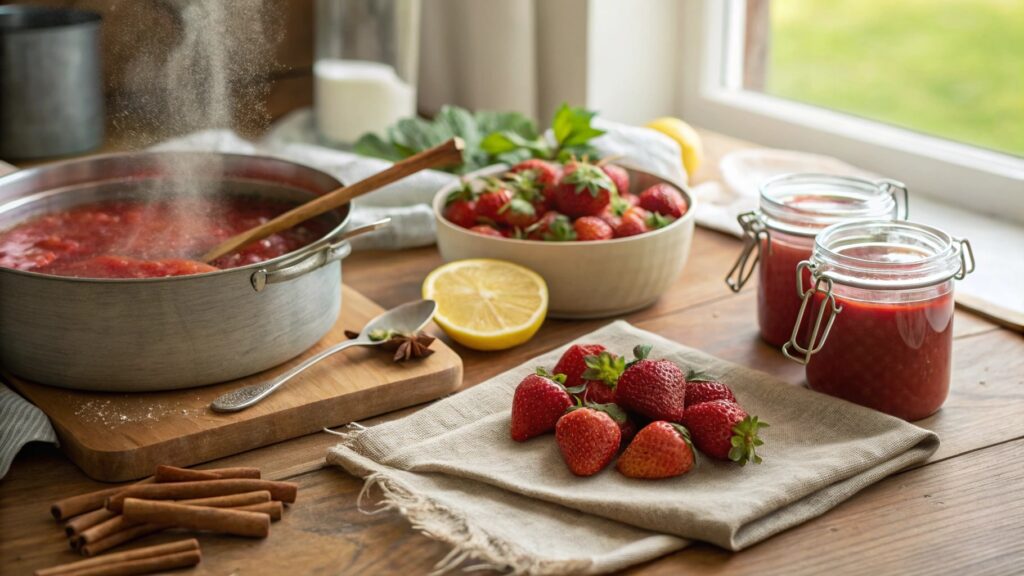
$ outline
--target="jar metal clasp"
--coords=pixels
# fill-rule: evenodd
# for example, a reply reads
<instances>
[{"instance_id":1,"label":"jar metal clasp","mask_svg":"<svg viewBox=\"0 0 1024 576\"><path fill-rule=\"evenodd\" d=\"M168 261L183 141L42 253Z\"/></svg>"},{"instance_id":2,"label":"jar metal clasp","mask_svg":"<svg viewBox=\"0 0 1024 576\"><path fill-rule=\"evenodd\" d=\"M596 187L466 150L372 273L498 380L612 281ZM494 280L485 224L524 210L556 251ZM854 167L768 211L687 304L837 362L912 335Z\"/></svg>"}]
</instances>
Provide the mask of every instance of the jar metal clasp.
<instances>
[{"instance_id":1,"label":"jar metal clasp","mask_svg":"<svg viewBox=\"0 0 1024 576\"><path fill-rule=\"evenodd\" d=\"M893 179L884 178L876 181L876 185L893 196L894 203L895 204L893 218L899 220L909 220L909 194L908 189L904 183ZM899 199L897 194L902 191L903 205L903 214L901 219L899 213Z\"/></svg>"},{"instance_id":2,"label":"jar metal clasp","mask_svg":"<svg viewBox=\"0 0 1024 576\"><path fill-rule=\"evenodd\" d=\"M756 210L739 214L737 220L744 233L744 246L736 262L727 274L726 283L733 292L739 292L753 274L754 269L760 258L761 242L769 240L769 233Z\"/></svg>"},{"instance_id":3,"label":"jar metal clasp","mask_svg":"<svg viewBox=\"0 0 1024 576\"><path fill-rule=\"evenodd\" d=\"M797 267L797 288L798 294L802 301L789 341L783 345L782 350L785 356L805 366L809 361L811 356L821 350L829 334L837 315L842 312L843 308L837 304L833 290L834 286L833 279L825 274L820 274L813 263L809 261L801 261ZM817 292L823 293L824 297L815 319L806 347L799 344L798 337L807 310ZM807 290L803 290L803 274L806 269L810 274L813 287Z\"/></svg>"},{"instance_id":4,"label":"jar metal clasp","mask_svg":"<svg viewBox=\"0 0 1024 576\"><path fill-rule=\"evenodd\" d=\"M953 238L954 242L959 244L958 250L960 254L961 266L959 271L954 275L954 279L958 280L962 280L968 275L975 271L975 260L970 242L965 238Z\"/></svg>"}]
</instances>

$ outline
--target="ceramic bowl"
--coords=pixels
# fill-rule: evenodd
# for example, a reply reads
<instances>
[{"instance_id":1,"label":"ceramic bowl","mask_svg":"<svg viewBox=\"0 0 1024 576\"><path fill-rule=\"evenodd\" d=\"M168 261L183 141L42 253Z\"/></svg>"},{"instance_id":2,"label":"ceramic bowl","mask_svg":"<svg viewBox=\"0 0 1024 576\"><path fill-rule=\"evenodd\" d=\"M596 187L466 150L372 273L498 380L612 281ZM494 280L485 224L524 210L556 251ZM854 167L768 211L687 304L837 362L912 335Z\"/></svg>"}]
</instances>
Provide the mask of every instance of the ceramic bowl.
<instances>
[{"instance_id":1,"label":"ceramic bowl","mask_svg":"<svg viewBox=\"0 0 1024 576\"><path fill-rule=\"evenodd\" d=\"M619 163L630 172L631 192L637 194L655 183L666 183L676 188L684 195L689 207L685 215L663 228L637 236L601 241L577 242L549 242L490 237L471 232L450 222L442 216L445 200L458 183L445 187L438 192L433 201L439 251L445 261L473 258L495 258L523 265L539 273L546 281L549 292L549 318L582 319L616 316L651 305L676 281L684 267L690 252L694 228L694 198L682 185ZM503 173L508 167L496 166L478 172L472 176L487 176Z\"/></svg>"}]
</instances>

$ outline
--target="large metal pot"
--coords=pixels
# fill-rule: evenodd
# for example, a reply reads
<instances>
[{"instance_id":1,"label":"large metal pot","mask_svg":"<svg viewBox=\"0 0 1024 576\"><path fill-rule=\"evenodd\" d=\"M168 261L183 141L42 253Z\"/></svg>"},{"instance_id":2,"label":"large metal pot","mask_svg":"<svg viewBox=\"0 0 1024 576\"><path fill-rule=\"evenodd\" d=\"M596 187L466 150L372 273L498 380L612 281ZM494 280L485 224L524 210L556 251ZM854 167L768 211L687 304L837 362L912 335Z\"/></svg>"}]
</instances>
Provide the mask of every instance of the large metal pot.
<instances>
[{"instance_id":1,"label":"large metal pot","mask_svg":"<svg viewBox=\"0 0 1024 576\"><path fill-rule=\"evenodd\" d=\"M297 251L262 263L199 275L148 279L85 279L53 276L0 268L0 366L27 380L68 388L115 391L151 391L190 387L238 378L275 366L307 350L328 332L337 319L341 302L341 259L350 253L349 243L337 239L348 218L347 206L327 215L336 226L325 237ZM264 157L201 153L156 152L94 157L20 171L0 178L0 229L4 229L35 215L102 199L147 197L167 183L170 170L217 167L212 178L198 184L229 194L248 194L303 201L337 188L342 184L328 174L288 161Z\"/></svg>"}]
</instances>

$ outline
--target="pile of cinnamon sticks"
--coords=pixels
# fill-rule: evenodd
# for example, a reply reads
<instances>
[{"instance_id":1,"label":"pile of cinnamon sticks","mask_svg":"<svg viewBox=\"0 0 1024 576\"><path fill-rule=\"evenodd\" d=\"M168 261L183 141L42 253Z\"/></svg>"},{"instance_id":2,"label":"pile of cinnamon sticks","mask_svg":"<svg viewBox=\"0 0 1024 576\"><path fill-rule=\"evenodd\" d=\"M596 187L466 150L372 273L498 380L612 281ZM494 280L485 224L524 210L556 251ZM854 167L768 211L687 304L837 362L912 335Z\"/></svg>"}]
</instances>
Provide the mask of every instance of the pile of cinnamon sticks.
<instances>
[{"instance_id":1,"label":"pile of cinnamon sticks","mask_svg":"<svg viewBox=\"0 0 1024 576\"><path fill-rule=\"evenodd\" d=\"M71 548L92 559L37 571L37 576L51 576L71 574L140 574L197 564L200 558L198 543L194 539L92 558L112 548L153 533L172 528L212 532L257 538L268 537L271 523L282 518L285 503L294 503L298 487L294 483L263 480L257 468L229 468L194 470L160 465L153 476L134 484L89 493L60 500L52 505L51 514L63 523Z\"/></svg>"}]
</instances>

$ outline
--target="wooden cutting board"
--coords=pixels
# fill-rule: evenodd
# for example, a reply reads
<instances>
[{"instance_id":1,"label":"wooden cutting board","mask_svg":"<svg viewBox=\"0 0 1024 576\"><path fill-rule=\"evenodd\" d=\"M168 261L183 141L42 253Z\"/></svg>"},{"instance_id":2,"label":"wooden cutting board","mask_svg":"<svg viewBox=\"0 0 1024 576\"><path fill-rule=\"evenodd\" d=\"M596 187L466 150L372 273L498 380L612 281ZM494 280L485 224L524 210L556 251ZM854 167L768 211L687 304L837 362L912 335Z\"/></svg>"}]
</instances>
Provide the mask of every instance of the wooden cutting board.
<instances>
[{"instance_id":1,"label":"wooden cutting board","mask_svg":"<svg viewBox=\"0 0 1024 576\"><path fill-rule=\"evenodd\" d=\"M353 289L343 286L342 312L331 332L306 354L274 369L232 382L191 389L134 394L73 391L31 383L4 373L4 379L47 414L59 434L62 449L88 476L101 481L126 481L150 475L157 464L188 466L237 453L435 399L454 391L463 378L461 358L438 339L431 346L437 352L424 359L395 364L383 350L355 347L328 358L308 369L262 402L240 413L222 414L211 411L208 406L213 399L237 387L271 378L316 352L345 339L343 329L358 330L383 309Z\"/></svg>"}]
</instances>

